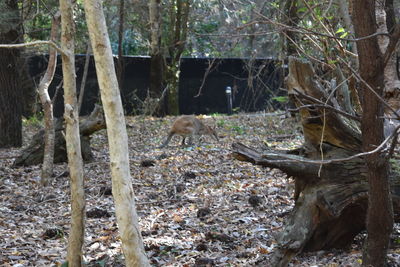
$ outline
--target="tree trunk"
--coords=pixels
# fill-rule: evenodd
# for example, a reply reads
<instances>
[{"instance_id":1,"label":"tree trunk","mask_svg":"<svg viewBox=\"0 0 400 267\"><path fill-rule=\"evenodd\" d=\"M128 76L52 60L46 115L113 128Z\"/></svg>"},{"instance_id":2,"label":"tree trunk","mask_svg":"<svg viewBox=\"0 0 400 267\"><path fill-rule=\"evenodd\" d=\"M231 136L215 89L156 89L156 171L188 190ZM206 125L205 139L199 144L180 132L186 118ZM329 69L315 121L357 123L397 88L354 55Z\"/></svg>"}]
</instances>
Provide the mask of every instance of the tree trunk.
<instances>
[{"instance_id":1,"label":"tree trunk","mask_svg":"<svg viewBox=\"0 0 400 267\"><path fill-rule=\"evenodd\" d=\"M396 110L400 109L399 93L400 87L400 81L397 72L396 56L394 52L389 59L384 69L384 82L385 86L384 91L384 96L387 101L392 108ZM393 10L393 3L388 3L392 1L385 0L386 4L387 5L382 5L384 4L377 0L376 7L376 19L378 27L378 32L393 32L396 25L394 18L390 17L395 15L389 11ZM389 42L389 36L378 36L378 43L382 54L388 49ZM385 113L391 113L387 109Z\"/></svg>"},{"instance_id":2,"label":"tree trunk","mask_svg":"<svg viewBox=\"0 0 400 267\"><path fill-rule=\"evenodd\" d=\"M75 67L75 59L74 55L75 47L75 27L73 19L73 7L74 5L72 0L60 0L61 22L61 46L64 52L62 56L63 81L64 93L64 117L66 125L66 143L71 184L71 228L69 236L67 258L69 267L77 267L82 266L82 248L84 240L85 208L84 182L83 177L83 165L81 153L79 122L79 117L76 92Z\"/></svg>"},{"instance_id":3,"label":"tree trunk","mask_svg":"<svg viewBox=\"0 0 400 267\"><path fill-rule=\"evenodd\" d=\"M22 145L22 106L20 102L21 97L21 93L19 73L20 66L17 65L20 63L20 49L12 49L2 48L0 51L0 57L1 61L0 66L0 141L0 147L18 147ZM20 31L21 26L18 5L19 0L12 0L8 1L0 1L0 11L2 12L2 16L0 16L0 43L5 44L19 43L21 39Z\"/></svg>"},{"instance_id":4,"label":"tree trunk","mask_svg":"<svg viewBox=\"0 0 400 267\"><path fill-rule=\"evenodd\" d=\"M391 199L389 180L389 164L388 159L383 153L374 153L366 156L367 175L369 184L369 192L367 218L367 232L368 232L363 255L363 266L385 266L386 262L386 256L389 245L389 240L393 225L393 211ZM377 37L372 37L357 42L357 47L359 56L360 76L364 80L360 85L362 100L363 113L362 118L362 131L363 151L371 151L381 144L384 139L383 124L384 126L383 109L383 104L377 96L382 97L384 88L384 66L383 57L379 47ZM356 38L361 38L376 33L375 0L354 0L354 6L353 23L354 25Z\"/></svg>"},{"instance_id":5,"label":"tree trunk","mask_svg":"<svg viewBox=\"0 0 400 267\"><path fill-rule=\"evenodd\" d=\"M150 266L144 250L141 233L139 229L138 220L135 204L129 165L129 160L128 141L123 110L116 77L111 48L104 16L101 0L94 0L92 1L84 1L84 5L89 33L96 64L96 68L106 120L110 154L113 194L115 202L117 221L121 235L122 245L126 262L126 266Z\"/></svg>"},{"instance_id":6,"label":"tree trunk","mask_svg":"<svg viewBox=\"0 0 400 267\"><path fill-rule=\"evenodd\" d=\"M277 235L277 247L273 259L269 266L287 266L293 256L300 252L349 247L355 236L365 228L365 221L368 204L368 182L366 178L369 171L365 166L366 155L354 158L354 154L362 152L362 136L358 128L360 118L338 111L333 108L332 99L328 100L328 95L315 77L313 69L309 63L295 58L289 58L289 74L287 78L288 93L293 95L296 105L299 109L305 142L302 148L287 152L266 150L261 152L247 147L241 144L233 144L233 150L235 158L252 162L259 165L280 169L295 179L295 207L288 220L283 231ZM391 171L390 177L395 213L400 215L400 174ZM400 220L397 214L396 221ZM343 116L348 117L345 121Z\"/></svg>"},{"instance_id":7,"label":"tree trunk","mask_svg":"<svg viewBox=\"0 0 400 267\"><path fill-rule=\"evenodd\" d=\"M79 114L81 114L81 110L83 102L85 90L85 87L87 79L89 67L90 59L90 55L92 52L91 46L90 43L88 43L86 52L84 69L81 82L81 86L80 86L78 102Z\"/></svg>"},{"instance_id":8,"label":"tree trunk","mask_svg":"<svg viewBox=\"0 0 400 267\"><path fill-rule=\"evenodd\" d=\"M299 20L298 13L297 15L298 4L298 0L286 0L284 7L283 13L282 17L283 23L289 27L296 27ZM284 46L286 56L292 56L296 55L297 49L296 50L297 35L295 32L288 30L290 31L285 31L283 32Z\"/></svg>"},{"instance_id":9,"label":"tree trunk","mask_svg":"<svg viewBox=\"0 0 400 267\"><path fill-rule=\"evenodd\" d=\"M167 61L165 83L168 87L168 113L171 115L179 115L179 88L180 66L181 57L184 50L187 37L188 21L190 6L190 0L173 0L170 9L170 22L168 36L169 34L168 50L169 54L169 58Z\"/></svg>"},{"instance_id":10,"label":"tree trunk","mask_svg":"<svg viewBox=\"0 0 400 267\"><path fill-rule=\"evenodd\" d=\"M117 71L117 78L120 91L121 95L122 94L124 70L123 46L124 32L124 25L125 5L125 0L120 0L119 5L119 17L118 38L118 50Z\"/></svg>"},{"instance_id":11,"label":"tree trunk","mask_svg":"<svg viewBox=\"0 0 400 267\"><path fill-rule=\"evenodd\" d=\"M164 116L166 113L165 106L165 102L163 96L163 87L165 62L164 57L162 50L161 37L162 30L161 29L161 0L149 0L149 6L150 28L151 29L150 44L150 94L151 96L159 99L159 105L156 111L156 115L160 116Z\"/></svg>"},{"instance_id":12,"label":"tree trunk","mask_svg":"<svg viewBox=\"0 0 400 267\"><path fill-rule=\"evenodd\" d=\"M44 186L48 186L49 180L53 173L54 155L55 131L54 124L53 107L52 102L48 93L48 88L51 83L53 79L56 67L57 61L57 53L55 49L50 47L49 58L47 69L45 74L41 80L38 87L39 91L40 100L43 107L45 127L44 148L44 152L42 169L41 174L41 184ZM60 20L60 14L58 13L53 17L50 38L50 40L55 42L57 38L57 34L59 26Z\"/></svg>"}]
</instances>

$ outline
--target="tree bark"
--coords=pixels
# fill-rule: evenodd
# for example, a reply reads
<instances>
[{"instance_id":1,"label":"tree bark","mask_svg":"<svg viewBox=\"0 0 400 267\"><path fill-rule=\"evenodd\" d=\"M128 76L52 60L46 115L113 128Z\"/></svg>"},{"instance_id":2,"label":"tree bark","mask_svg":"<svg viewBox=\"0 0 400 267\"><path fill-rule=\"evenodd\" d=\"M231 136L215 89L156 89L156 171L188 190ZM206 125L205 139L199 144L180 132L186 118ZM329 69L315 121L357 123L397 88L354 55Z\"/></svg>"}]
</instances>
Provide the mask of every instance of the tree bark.
<instances>
[{"instance_id":1,"label":"tree bark","mask_svg":"<svg viewBox=\"0 0 400 267\"><path fill-rule=\"evenodd\" d=\"M298 6L298 1L296 0L286 0L284 7L282 18L283 23L288 26L291 27L296 27L298 23L299 19L297 12ZM295 32L288 30L290 31L284 31L283 33L284 45L285 53L286 57L296 55L297 51L296 45L295 45L297 41L297 35Z\"/></svg>"},{"instance_id":2,"label":"tree bark","mask_svg":"<svg viewBox=\"0 0 400 267\"><path fill-rule=\"evenodd\" d=\"M89 67L90 59L90 55L92 52L91 46L90 43L88 43L86 52L84 69L81 82L81 86L80 86L78 102L79 113L80 115L81 111L84 95L85 91L85 87L87 79Z\"/></svg>"},{"instance_id":3,"label":"tree bark","mask_svg":"<svg viewBox=\"0 0 400 267\"><path fill-rule=\"evenodd\" d=\"M386 256L389 245L389 240L393 225L393 211L391 199L389 180L389 163L387 158L380 153L375 153L366 156L367 175L368 179L369 187L368 210L367 215L367 232L368 232L363 255L363 266L385 266L387 260ZM360 84L363 111L362 120L362 139L364 151L370 151L376 148L384 139L383 124L383 104L377 96L382 96L384 88L384 66L383 57L379 47L377 37L373 37L356 42L359 56L360 76L365 81ZM353 22L355 30L355 34L357 38L368 36L376 33L375 0L354 0L354 6Z\"/></svg>"},{"instance_id":4,"label":"tree bark","mask_svg":"<svg viewBox=\"0 0 400 267\"><path fill-rule=\"evenodd\" d=\"M85 209L85 201L83 171L83 163L81 153L79 122L79 118L76 91L75 68L75 59L74 55L75 47L75 27L73 19L73 0L60 0L61 22L61 46L64 51L62 58L64 97L64 117L66 125L66 143L71 184L71 228L68 243L68 250L67 254L68 266L73 267L78 267L82 266L82 250L84 239Z\"/></svg>"},{"instance_id":5,"label":"tree bark","mask_svg":"<svg viewBox=\"0 0 400 267\"><path fill-rule=\"evenodd\" d=\"M156 111L155 110L157 116L164 116L166 113L165 106L165 102L163 98L163 88L165 61L164 56L162 51L161 36L162 31L161 28L162 24L161 15L161 0L149 0L149 6L150 28L151 29L150 44L150 94L151 96L159 99L159 105Z\"/></svg>"},{"instance_id":6,"label":"tree bark","mask_svg":"<svg viewBox=\"0 0 400 267\"><path fill-rule=\"evenodd\" d=\"M0 141L0 147L18 147L22 145L22 105L20 104L21 94L19 78L20 49L16 48L14 49L0 48L0 57L1 61L0 66ZM0 1L0 11L2 12L2 16L0 16L0 44L6 44L18 43L21 39L21 26L18 5L19 0L11 0L9 1Z\"/></svg>"},{"instance_id":7,"label":"tree bark","mask_svg":"<svg viewBox=\"0 0 400 267\"><path fill-rule=\"evenodd\" d=\"M384 97L388 102L390 106L396 110L400 109L399 93L400 87L400 81L397 72L396 56L394 52L390 57L384 69L384 82L385 86L384 91ZM385 0L386 5L377 0L376 7L376 19L378 27L378 32L387 32L392 33L396 25L395 20L391 18L393 10L393 2ZM378 36L378 42L381 52L381 53L385 53L388 47L390 38L387 36ZM387 110L385 113L389 113L391 111Z\"/></svg>"},{"instance_id":8,"label":"tree bark","mask_svg":"<svg viewBox=\"0 0 400 267\"><path fill-rule=\"evenodd\" d=\"M169 57L167 61L165 83L168 87L168 113L171 115L179 115L179 88L180 66L181 57L185 47L187 37L188 25L188 20L190 8L190 0L173 0L170 7L170 22L168 35L169 35L168 47Z\"/></svg>"},{"instance_id":9,"label":"tree bark","mask_svg":"<svg viewBox=\"0 0 400 267\"><path fill-rule=\"evenodd\" d=\"M41 184L46 187L49 183L49 180L53 173L54 157L55 129L54 124L53 107L51 99L48 92L48 88L51 83L53 79L56 67L57 61L57 53L55 49L50 47L49 58L47 69L45 74L41 80L38 87L39 91L40 100L43 107L45 127L44 148L44 152L42 169L41 174ZM57 32L59 27L60 21L60 14L58 13L53 17L50 38L51 41L55 42L57 38Z\"/></svg>"},{"instance_id":10,"label":"tree bark","mask_svg":"<svg viewBox=\"0 0 400 267\"><path fill-rule=\"evenodd\" d=\"M82 157L84 161L89 161L93 160L90 144L90 137L93 133L106 127L102 110L100 106L96 105L90 116L80 117L79 120L79 125ZM13 166L24 166L37 165L43 162L44 154L44 128L34 135L28 146L23 149L21 153L14 162ZM54 163L68 162L65 138L65 126L62 119L60 118L55 120L55 127Z\"/></svg>"},{"instance_id":11,"label":"tree bark","mask_svg":"<svg viewBox=\"0 0 400 267\"><path fill-rule=\"evenodd\" d=\"M118 38L118 50L117 71L117 78L120 91L121 95L122 94L124 70L123 48L124 30L124 26L125 4L125 0L120 0L119 5L119 17Z\"/></svg>"},{"instance_id":12,"label":"tree bark","mask_svg":"<svg viewBox=\"0 0 400 267\"><path fill-rule=\"evenodd\" d=\"M89 33L96 64L96 68L106 120L110 154L113 194L115 202L117 221L121 235L122 245L126 262L126 266L150 266L144 250L141 233L139 229L138 220L135 204L129 165L128 139L126 129L124 116L121 99L118 88L118 84L114 66L111 48L104 16L102 4L102 0L95 0L89 1L85 0L84 5Z\"/></svg>"},{"instance_id":13,"label":"tree bark","mask_svg":"<svg viewBox=\"0 0 400 267\"><path fill-rule=\"evenodd\" d=\"M294 194L295 206L288 219L282 232L277 235L277 244L272 261L267 266L287 266L293 256L300 252L331 249L332 248L345 248L350 245L354 237L365 228L365 221L368 202L368 182L367 177L370 170L366 168L365 161L367 155L354 155L362 152L362 137L359 127L360 118L334 108L332 97L325 92L323 87L315 77L315 72L309 62L291 57L289 61L289 73L287 79L288 92L292 95L299 112L305 141L303 147L289 151L257 150L249 148L241 144L233 144L233 150L235 158L271 168L278 168L295 179L295 190ZM391 189L394 195L393 202L396 212L396 220L400 221L400 178L399 173L390 172Z\"/></svg>"}]
</instances>

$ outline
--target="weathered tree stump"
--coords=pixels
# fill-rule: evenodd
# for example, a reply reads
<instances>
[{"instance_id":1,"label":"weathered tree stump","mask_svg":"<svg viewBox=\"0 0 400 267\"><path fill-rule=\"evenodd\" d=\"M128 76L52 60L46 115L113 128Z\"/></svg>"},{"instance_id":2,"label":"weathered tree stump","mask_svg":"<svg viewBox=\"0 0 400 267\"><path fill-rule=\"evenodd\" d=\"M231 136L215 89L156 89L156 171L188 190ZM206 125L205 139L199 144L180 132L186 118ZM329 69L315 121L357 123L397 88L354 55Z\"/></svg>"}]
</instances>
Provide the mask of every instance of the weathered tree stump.
<instances>
[{"instance_id":1,"label":"weathered tree stump","mask_svg":"<svg viewBox=\"0 0 400 267\"><path fill-rule=\"evenodd\" d=\"M346 115L335 110L336 106L335 99L325 93L322 87L314 78L314 71L310 64L297 59L291 58L289 62L288 88L300 113L305 142L302 148L291 151L274 151L268 150L258 151L239 143L233 144L233 155L237 159L272 168L278 168L295 179L295 206L284 229L277 237L278 246L274 254L272 266L287 266L293 256L300 252L344 248L348 247L358 233L365 229L368 193L368 185L363 157L354 157L361 149L361 137L357 123L358 118L353 115ZM392 171L390 175L395 221L400 221L400 174ZM350 123L342 115L354 120Z\"/></svg>"},{"instance_id":2,"label":"weathered tree stump","mask_svg":"<svg viewBox=\"0 0 400 267\"><path fill-rule=\"evenodd\" d=\"M82 156L84 161L91 161L93 158L90 145L90 136L97 131L105 128L106 126L101 106L96 105L92 113L88 116L80 117L80 124L79 122ZM42 129L34 135L29 145L22 151L20 156L15 160L13 166L26 166L39 164L43 163L44 143L44 129ZM64 134L65 128L62 117L55 120L55 136L54 163L67 162L67 154Z\"/></svg>"}]
</instances>

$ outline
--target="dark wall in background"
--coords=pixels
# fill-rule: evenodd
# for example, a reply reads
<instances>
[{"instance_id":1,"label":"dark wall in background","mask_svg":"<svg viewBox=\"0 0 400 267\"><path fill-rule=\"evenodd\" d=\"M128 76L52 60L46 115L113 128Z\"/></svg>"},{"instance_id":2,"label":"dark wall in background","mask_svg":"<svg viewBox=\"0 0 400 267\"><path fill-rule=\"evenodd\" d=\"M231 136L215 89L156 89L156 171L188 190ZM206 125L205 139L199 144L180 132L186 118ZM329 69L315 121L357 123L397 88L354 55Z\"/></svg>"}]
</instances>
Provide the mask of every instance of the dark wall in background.
<instances>
[{"instance_id":1,"label":"dark wall in background","mask_svg":"<svg viewBox=\"0 0 400 267\"><path fill-rule=\"evenodd\" d=\"M232 87L233 95L233 107L241 111L253 112L263 110L267 108L278 107L280 103L272 101L271 97L284 94L278 90L282 85L282 72L276 65L276 61L269 59L259 59L253 60L237 59L182 58L179 96L180 110L182 114L196 114L227 113L225 89L228 86ZM125 70L123 80L122 98L126 114L133 114L138 113L139 99L143 100L146 96L149 85L149 73L150 61L149 57L124 57ZM85 89L84 101L81 114L89 114L98 100L99 91L93 58L91 57ZM30 73L38 82L47 66L47 56L34 56L29 59ZM49 89L50 95L53 96L62 81L61 62L59 57L58 65L54 79ZM77 89L79 92L85 61L85 55L76 55L77 79ZM63 113L63 90L61 86L58 90L54 106L55 117L61 117ZM204 76L211 62L213 67L204 80ZM202 84L201 94L197 98L199 91Z\"/></svg>"}]
</instances>

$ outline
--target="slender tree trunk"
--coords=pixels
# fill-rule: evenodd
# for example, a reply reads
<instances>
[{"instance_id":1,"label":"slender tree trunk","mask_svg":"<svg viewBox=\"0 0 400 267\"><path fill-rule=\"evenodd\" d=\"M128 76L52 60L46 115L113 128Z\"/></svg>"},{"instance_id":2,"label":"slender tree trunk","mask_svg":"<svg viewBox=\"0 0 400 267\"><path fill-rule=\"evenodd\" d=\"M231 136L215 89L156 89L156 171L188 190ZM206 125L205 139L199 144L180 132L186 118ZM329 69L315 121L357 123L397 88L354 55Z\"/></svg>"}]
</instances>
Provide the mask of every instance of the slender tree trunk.
<instances>
[{"instance_id":1,"label":"slender tree trunk","mask_svg":"<svg viewBox=\"0 0 400 267\"><path fill-rule=\"evenodd\" d=\"M75 31L75 27L73 19L73 0L60 0L61 22L62 20L61 46L65 54L62 55L62 61L64 92L64 117L66 124L66 143L69 169L70 173L71 195L71 228L68 243L68 249L67 260L70 267L77 267L82 266L82 248L84 240L85 197L84 192L83 169L83 164L81 150L79 127L79 118L76 91L75 68L75 59L74 54L75 44L74 39Z\"/></svg>"},{"instance_id":2,"label":"slender tree trunk","mask_svg":"<svg viewBox=\"0 0 400 267\"><path fill-rule=\"evenodd\" d=\"M119 19L118 40L118 56L117 75L118 83L121 94L122 94L123 83L124 69L123 49L124 29L124 24L125 4L125 0L120 0L119 9Z\"/></svg>"},{"instance_id":3,"label":"slender tree trunk","mask_svg":"<svg viewBox=\"0 0 400 267\"><path fill-rule=\"evenodd\" d=\"M299 18L297 12L298 6L297 8L298 2L298 0L286 0L284 7L283 14L283 23L290 27L296 27L299 20ZM291 31L285 31L284 34L284 45L286 57L296 55L297 50L296 47L295 43L297 42L297 35L295 32Z\"/></svg>"},{"instance_id":4,"label":"slender tree trunk","mask_svg":"<svg viewBox=\"0 0 400 267\"><path fill-rule=\"evenodd\" d=\"M82 77L80 89L79 94L78 102L79 114L81 114L81 109L82 107L85 90L85 86L86 84L89 67L90 59L90 55L92 52L91 46L90 43L88 43L87 48L85 60L84 71Z\"/></svg>"},{"instance_id":5,"label":"slender tree trunk","mask_svg":"<svg viewBox=\"0 0 400 267\"><path fill-rule=\"evenodd\" d=\"M41 80L38 87L39 91L40 100L43 107L44 115L45 129L44 144L44 153L42 169L41 174L41 183L43 186L47 186L51 177L53 173L54 157L55 129L54 125L53 106L51 99L48 92L48 88L51 83L53 79L56 67L57 61L57 53L55 49L50 47L49 58L47 69L45 74ZM60 14L58 13L53 17L50 38L51 41L55 41L57 38L57 34L60 22Z\"/></svg>"},{"instance_id":6,"label":"slender tree trunk","mask_svg":"<svg viewBox=\"0 0 400 267\"><path fill-rule=\"evenodd\" d=\"M169 33L170 38L168 43L169 51L169 60L166 67L166 79L165 83L168 87L168 113L172 115L179 115L179 88L180 66L180 62L187 38L188 24L188 20L191 0L173 0L170 9L170 26Z\"/></svg>"},{"instance_id":7,"label":"slender tree trunk","mask_svg":"<svg viewBox=\"0 0 400 267\"><path fill-rule=\"evenodd\" d=\"M150 64L150 88L151 96L159 98L159 106L156 111L156 115L161 116L165 115L165 108L164 101L165 100L161 99L163 90L164 72L165 65L164 56L162 52L161 37L161 22L161 0L149 0L149 6L150 28L151 29L150 52L151 61Z\"/></svg>"},{"instance_id":8,"label":"slender tree trunk","mask_svg":"<svg viewBox=\"0 0 400 267\"><path fill-rule=\"evenodd\" d=\"M350 32L350 36L354 36L354 27L351 20L350 11L350 1L346 0L337 0L339 8L340 15L347 30L348 31ZM356 45L352 45L351 49L354 54L357 54L357 47Z\"/></svg>"},{"instance_id":9,"label":"slender tree trunk","mask_svg":"<svg viewBox=\"0 0 400 267\"><path fill-rule=\"evenodd\" d=\"M115 202L117 220L119 228L126 262L126 266L149 266L149 262L145 254L141 233L139 229L138 220L135 204L129 165L128 139L126 129L124 116L121 99L118 88L118 84L114 66L111 48L104 16L101 0L93 0L91 1L85 0L84 5L89 33L95 58L96 68L106 120L109 144L111 165L113 194Z\"/></svg>"},{"instance_id":10,"label":"slender tree trunk","mask_svg":"<svg viewBox=\"0 0 400 267\"><path fill-rule=\"evenodd\" d=\"M385 87L384 92L385 98L391 105L396 110L400 108L399 98L398 100L400 85L400 81L397 75L396 57L394 53L393 53L385 67L384 74L384 81ZM387 7L381 2L377 0L376 7L376 18L379 32L393 32L395 24L395 19L391 18L393 10L393 3L387 0L386 3ZM390 38L387 36L378 36L378 43L382 53L385 53L389 43Z\"/></svg>"},{"instance_id":11,"label":"slender tree trunk","mask_svg":"<svg viewBox=\"0 0 400 267\"><path fill-rule=\"evenodd\" d=\"M386 262L386 256L389 244L389 240L393 225L393 212L389 185L388 174L389 170L388 159L378 153L366 156L366 163L368 176L369 190L369 195L367 217L367 237L363 255L363 266L385 266ZM362 104L363 109L362 122L362 133L363 151L369 151L374 149L384 140L383 129L383 105L374 93L382 96L384 87L383 58L378 44L377 37L372 37L357 42L357 46L359 58L360 73L362 78L365 82L361 82L360 90L363 97ZM376 33L375 0L354 0L353 21L355 32L357 38L364 37ZM365 83L367 83L375 92L369 89Z\"/></svg>"},{"instance_id":12,"label":"slender tree trunk","mask_svg":"<svg viewBox=\"0 0 400 267\"><path fill-rule=\"evenodd\" d=\"M18 147L22 145L22 106L20 102L21 94L19 79L19 70L20 66L18 66L20 55L20 48L12 49L2 48L0 51L0 108L0 147ZM0 1L0 10L2 14L0 17L0 44L8 44L17 43L21 40L20 33L20 19L18 5L19 0L11 0L7 1Z\"/></svg>"}]
</instances>

